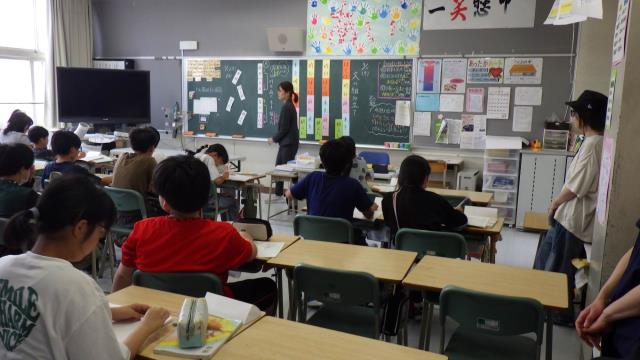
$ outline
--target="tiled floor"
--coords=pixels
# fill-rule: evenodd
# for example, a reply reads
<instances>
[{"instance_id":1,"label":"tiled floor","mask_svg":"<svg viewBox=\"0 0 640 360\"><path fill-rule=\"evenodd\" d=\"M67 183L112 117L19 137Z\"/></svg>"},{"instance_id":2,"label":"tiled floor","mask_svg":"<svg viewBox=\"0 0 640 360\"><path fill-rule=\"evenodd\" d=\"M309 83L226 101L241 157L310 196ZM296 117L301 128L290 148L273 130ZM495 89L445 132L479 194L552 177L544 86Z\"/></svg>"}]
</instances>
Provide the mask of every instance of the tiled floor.
<instances>
[{"instance_id":1,"label":"tiled floor","mask_svg":"<svg viewBox=\"0 0 640 360\"><path fill-rule=\"evenodd\" d=\"M503 240L497 244L497 263L520 267L531 268L539 235L506 228L502 232ZM557 360L573 360L582 359L580 342L574 329L554 326L554 340L553 358ZM271 220L274 233L293 234L292 224L293 215L283 214ZM412 320L409 325L409 346L417 347L419 330L419 320ZM441 337L439 326L434 326L431 339L431 351L437 351ZM109 291L111 280L108 269L104 278L98 281L105 291ZM260 276L260 274L231 274L240 276L238 279ZM272 204L272 213L276 209L284 209L285 204ZM437 308L434 314L434 324L438 324L438 313ZM285 292L285 312L288 308L287 292ZM542 359L546 358L543 351ZM266 218L266 206L264 206L265 215ZM232 276L229 281L235 281ZM268 274L273 276L273 271Z\"/></svg>"}]
</instances>

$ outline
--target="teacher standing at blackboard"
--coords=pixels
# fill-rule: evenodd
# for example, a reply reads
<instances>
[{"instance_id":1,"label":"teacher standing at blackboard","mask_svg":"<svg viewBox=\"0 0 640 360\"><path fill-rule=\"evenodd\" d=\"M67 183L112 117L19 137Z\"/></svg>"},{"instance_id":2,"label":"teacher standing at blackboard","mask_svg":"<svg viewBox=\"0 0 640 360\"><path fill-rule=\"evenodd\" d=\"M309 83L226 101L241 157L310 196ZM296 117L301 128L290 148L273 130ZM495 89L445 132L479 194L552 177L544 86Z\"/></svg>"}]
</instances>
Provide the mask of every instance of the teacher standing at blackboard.
<instances>
[{"instance_id":1,"label":"teacher standing at blackboard","mask_svg":"<svg viewBox=\"0 0 640 360\"><path fill-rule=\"evenodd\" d=\"M293 102L298 103L298 96L294 91L293 84L288 81L284 81L279 84L277 92L278 99L284 103L281 109L278 125L278 132L271 138L267 140L269 144L278 143L279 147L276 161L276 165L286 164L289 160L294 160L299 146L299 132L297 124L297 112ZM277 182L275 194L277 199L281 199L283 194L283 182Z\"/></svg>"}]
</instances>

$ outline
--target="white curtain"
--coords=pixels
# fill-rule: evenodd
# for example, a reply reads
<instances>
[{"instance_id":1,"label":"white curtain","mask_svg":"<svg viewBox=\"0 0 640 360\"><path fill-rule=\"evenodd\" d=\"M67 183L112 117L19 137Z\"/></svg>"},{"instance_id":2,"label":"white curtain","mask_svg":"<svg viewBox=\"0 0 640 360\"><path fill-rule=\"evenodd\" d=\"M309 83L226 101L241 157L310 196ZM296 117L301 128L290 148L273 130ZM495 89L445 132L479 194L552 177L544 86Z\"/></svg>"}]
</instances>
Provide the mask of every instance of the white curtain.
<instances>
[{"instance_id":1,"label":"white curtain","mask_svg":"<svg viewBox=\"0 0 640 360\"><path fill-rule=\"evenodd\" d=\"M92 67L93 48L92 9L91 0L49 0L48 22L49 36L50 41L47 53L46 76L46 90L45 101L46 113L45 118L47 127L54 127L58 125L55 69L59 66L86 67Z\"/></svg>"}]
</instances>

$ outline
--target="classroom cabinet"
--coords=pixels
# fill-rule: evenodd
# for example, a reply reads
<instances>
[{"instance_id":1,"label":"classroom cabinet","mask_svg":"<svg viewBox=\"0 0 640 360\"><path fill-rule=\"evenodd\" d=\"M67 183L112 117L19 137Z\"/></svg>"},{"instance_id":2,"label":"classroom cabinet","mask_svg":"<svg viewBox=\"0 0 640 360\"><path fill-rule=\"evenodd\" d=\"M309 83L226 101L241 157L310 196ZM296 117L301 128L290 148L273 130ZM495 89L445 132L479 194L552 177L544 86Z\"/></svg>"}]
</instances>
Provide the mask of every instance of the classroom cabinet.
<instances>
[{"instance_id":1,"label":"classroom cabinet","mask_svg":"<svg viewBox=\"0 0 640 360\"><path fill-rule=\"evenodd\" d=\"M505 223L511 225L515 224L516 204L518 188L519 167L520 155L519 150L486 150L484 158L483 187L483 192L492 192L494 196L489 206L498 209L498 217L505 217Z\"/></svg>"},{"instance_id":2,"label":"classroom cabinet","mask_svg":"<svg viewBox=\"0 0 640 360\"><path fill-rule=\"evenodd\" d=\"M568 168L569 162L567 158L570 153L564 152L544 151L538 153L523 151L521 157L521 162L516 217L516 225L519 229L523 227L525 213L528 211L541 212L546 213L553 198L559 194L564 183L566 172Z\"/></svg>"}]
</instances>

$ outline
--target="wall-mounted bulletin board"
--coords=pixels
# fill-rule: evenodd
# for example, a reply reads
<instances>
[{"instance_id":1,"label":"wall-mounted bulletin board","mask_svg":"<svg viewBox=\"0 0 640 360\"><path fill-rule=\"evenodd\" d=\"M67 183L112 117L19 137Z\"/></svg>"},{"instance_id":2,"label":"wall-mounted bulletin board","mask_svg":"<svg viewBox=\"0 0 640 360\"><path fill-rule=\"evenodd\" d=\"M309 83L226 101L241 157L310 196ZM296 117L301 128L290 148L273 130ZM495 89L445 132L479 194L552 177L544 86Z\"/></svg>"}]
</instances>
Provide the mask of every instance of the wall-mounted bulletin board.
<instances>
[{"instance_id":1,"label":"wall-mounted bulletin board","mask_svg":"<svg viewBox=\"0 0 640 360\"><path fill-rule=\"evenodd\" d=\"M292 81L299 96L299 125L301 139L313 141L351 135L359 144L382 145L386 142L408 143L410 139L410 105L413 89L413 59L309 59L305 58L287 59L244 59L188 58L183 63L183 101L189 114L188 129L196 134L216 133L220 135L242 135L246 137L268 138L275 133L282 103L277 99L277 86L282 81ZM406 106L404 117L399 123L397 110L399 103Z\"/></svg>"},{"instance_id":2,"label":"wall-mounted bulletin board","mask_svg":"<svg viewBox=\"0 0 640 360\"><path fill-rule=\"evenodd\" d=\"M436 56L417 59L414 121L412 125L412 145L417 146L432 146L480 150L484 148L485 135L520 136L529 139L542 139L545 120L555 113L562 119L566 101L570 95L570 57L546 55L473 57L469 56L448 57Z\"/></svg>"}]
</instances>

